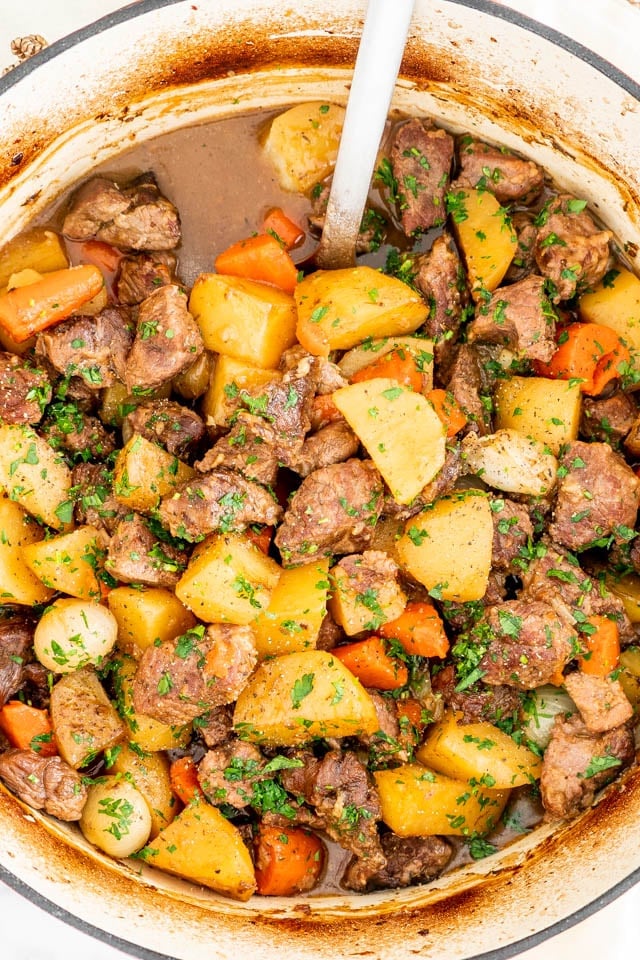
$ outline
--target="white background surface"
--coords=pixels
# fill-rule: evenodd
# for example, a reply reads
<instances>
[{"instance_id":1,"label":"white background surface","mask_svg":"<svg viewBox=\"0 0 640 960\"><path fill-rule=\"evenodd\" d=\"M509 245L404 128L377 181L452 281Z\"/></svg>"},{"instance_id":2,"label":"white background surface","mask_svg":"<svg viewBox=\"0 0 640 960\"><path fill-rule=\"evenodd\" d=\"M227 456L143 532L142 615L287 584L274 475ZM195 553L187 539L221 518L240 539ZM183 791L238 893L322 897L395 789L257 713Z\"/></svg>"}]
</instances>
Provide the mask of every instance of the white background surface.
<instances>
[{"instance_id":1,"label":"white background surface","mask_svg":"<svg viewBox=\"0 0 640 960\"><path fill-rule=\"evenodd\" d=\"M635 79L640 81L640 58L637 53L640 36L640 4L629 0L574 0L510 0L507 5L549 25L602 54ZM0 960L122 960L125 955L121 951L96 940L44 912L0 882L0 920L2 924ZM566 960L577 956L582 960L616 960L637 954L639 933L640 884L587 919L538 946L519 955L519 960ZM0 71L15 60L9 51L12 38L40 32L49 42L125 4L116 0L0 0ZM55 21L55 30L49 25Z\"/></svg>"}]
</instances>

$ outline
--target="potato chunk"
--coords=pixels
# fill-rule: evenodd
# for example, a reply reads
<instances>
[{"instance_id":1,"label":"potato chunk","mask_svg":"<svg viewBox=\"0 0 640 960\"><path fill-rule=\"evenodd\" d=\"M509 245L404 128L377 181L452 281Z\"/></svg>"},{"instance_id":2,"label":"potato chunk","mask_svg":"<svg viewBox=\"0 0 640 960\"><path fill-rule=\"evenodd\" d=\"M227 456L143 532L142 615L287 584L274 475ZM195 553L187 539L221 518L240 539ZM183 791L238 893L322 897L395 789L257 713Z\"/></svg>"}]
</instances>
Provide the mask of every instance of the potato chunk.
<instances>
[{"instance_id":1,"label":"potato chunk","mask_svg":"<svg viewBox=\"0 0 640 960\"><path fill-rule=\"evenodd\" d=\"M100 584L96 572L102 564L100 559L104 552L98 545L99 531L91 526L81 526L72 532L24 546L22 551L25 562L33 572L46 586L76 598L100 600L101 594Z\"/></svg>"},{"instance_id":2,"label":"potato chunk","mask_svg":"<svg viewBox=\"0 0 640 960\"><path fill-rule=\"evenodd\" d=\"M434 477L444 464L446 451L446 429L431 404L424 397L390 378L377 378L346 386L333 393L334 402L364 446L389 487L395 500L402 504L409 503Z\"/></svg>"},{"instance_id":3,"label":"potato chunk","mask_svg":"<svg viewBox=\"0 0 640 960\"><path fill-rule=\"evenodd\" d=\"M160 588L152 588L140 589L127 586L120 586L110 591L107 598L108 605L118 624L118 634L117 645L119 649L139 659L146 648L157 642L171 640L192 628L196 623L195 617L180 601L171 590Z\"/></svg>"},{"instance_id":4,"label":"potato chunk","mask_svg":"<svg viewBox=\"0 0 640 960\"><path fill-rule=\"evenodd\" d=\"M235 411L242 406L241 397L243 391L251 391L270 381L282 377L279 371L257 367L238 359L220 354L216 359L214 371L207 391L202 401L202 413L209 426L228 427Z\"/></svg>"},{"instance_id":5,"label":"potato chunk","mask_svg":"<svg viewBox=\"0 0 640 960\"><path fill-rule=\"evenodd\" d=\"M454 711L447 711L441 719L429 728L425 742L417 751L416 758L427 767L452 778L462 780L475 779L497 789L508 788L524 785L540 777L541 760L524 745L516 743L512 738L489 722L458 724Z\"/></svg>"},{"instance_id":6,"label":"potato chunk","mask_svg":"<svg viewBox=\"0 0 640 960\"><path fill-rule=\"evenodd\" d=\"M304 193L331 173L335 164L345 113L343 106L321 102L299 104L278 115L272 122L264 144L264 152L274 167L281 186L286 190Z\"/></svg>"},{"instance_id":7,"label":"potato chunk","mask_svg":"<svg viewBox=\"0 0 640 960\"><path fill-rule=\"evenodd\" d=\"M22 550L28 545L41 542L45 535L44 529L30 517L19 504L0 495L0 606L17 604L30 606L34 604L46 602L53 596L54 591L46 586L33 572L25 560Z\"/></svg>"},{"instance_id":8,"label":"potato chunk","mask_svg":"<svg viewBox=\"0 0 640 960\"><path fill-rule=\"evenodd\" d=\"M320 559L315 563L283 569L271 596L269 606L258 614L252 625L254 631L258 653L261 658L310 649L315 647L322 622L326 614L329 585L328 575L329 559Z\"/></svg>"},{"instance_id":9,"label":"potato chunk","mask_svg":"<svg viewBox=\"0 0 640 960\"><path fill-rule=\"evenodd\" d=\"M472 296L476 302L482 301L485 291L494 291L500 284L517 250L517 238L509 220L507 212L490 192L476 189L456 191L448 204L452 217L454 231L466 264Z\"/></svg>"},{"instance_id":10,"label":"potato chunk","mask_svg":"<svg viewBox=\"0 0 640 960\"><path fill-rule=\"evenodd\" d=\"M423 512L407 521L404 533L397 543L396 552L400 563L416 579L430 590L437 590L441 599L463 602L482 599L486 591L491 564L493 544L493 522L488 498L477 491L467 491L439 499L427 507Z\"/></svg>"},{"instance_id":11,"label":"potato chunk","mask_svg":"<svg viewBox=\"0 0 640 960\"><path fill-rule=\"evenodd\" d=\"M201 620L208 622L226 622L242 625L249 624L262 610L267 609L281 573L281 568L273 559L267 556L243 534L213 534L196 547L187 567L175 589L176 597Z\"/></svg>"},{"instance_id":12,"label":"potato chunk","mask_svg":"<svg viewBox=\"0 0 640 960\"><path fill-rule=\"evenodd\" d=\"M281 354L296 341L296 313L293 297L274 286L247 279L216 274L201 274L194 283L189 302L189 309L197 321L207 349L242 360L255 366L269 369L277 367Z\"/></svg>"},{"instance_id":13,"label":"potato chunk","mask_svg":"<svg viewBox=\"0 0 640 960\"><path fill-rule=\"evenodd\" d=\"M332 593L329 605L333 617L349 637L367 631L376 631L384 623L395 620L404 612L407 598L398 581L398 568L396 562L380 551L367 551L361 555L352 555L342 558L332 569L330 574Z\"/></svg>"},{"instance_id":14,"label":"potato chunk","mask_svg":"<svg viewBox=\"0 0 640 960\"><path fill-rule=\"evenodd\" d=\"M335 657L325 651L311 650L277 657L262 663L238 698L234 714L234 726L241 739L277 746L289 746L304 743L315 738L353 736L376 732L379 724L371 698L353 674Z\"/></svg>"},{"instance_id":15,"label":"potato chunk","mask_svg":"<svg viewBox=\"0 0 640 960\"><path fill-rule=\"evenodd\" d=\"M114 469L114 493L117 500L132 510L144 513L154 510L163 496L172 492L178 485L194 476L194 470L158 445L135 433L118 453Z\"/></svg>"},{"instance_id":16,"label":"potato chunk","mask_svg":"<svg viewBox=\"0 0 640 960\"><path fill-rule=\"evenodd\" d=\"M109 774L118 774L133 784L146 800L151 814L151 827L149 836L152 839L175 819L179 808L171 788L169 772L169 759L162 753L156 752L145 755L125 744L119 744L113 751L114 757L108 768Z\"/></svg>"},{"instance_id":17,"label":"potato chunk","mask_svg":"<svg viewBox=\"0 0 640 960\"><path fill-rule=\"evenodd\" d=\"M86 765L99 753L113 746L125 737L125 728L92 667L86 667L62 677L53 687L51 694L51 721L61 756L68 764L76 769Z\"/></svg>"},{"instance_id":18,"label":"potato chunk","mask_svg":"<svg viewBox=\"0 0 640 960\"><path fill-rule=\"evenodd\" d=\"M0 485L11 498L23 506L27 512L57 530L68 527L72 520L73 504L69 497L71 482L71 472L60 455L30 427L4 424L0 426Z\"/></svg>"},{"instance_id":19,"label":"potato chunk","mask_svg":"<svg viewBox=\"0 0 640 960\"><path fill-rule=\"evenodd\" d=\"M497 790L445 776L419 764L406 764L394 769L375 771L374 775L381 803L383 821L399 836L458 835L482 834L488 832L497 821L505 806L509 795L509 790Z\"/></svg>"},{"instance_id":20,"label":"potato chunk","mask_svg":"<svg viewBox=\"0 0 640 960\"><path fill-rule=\"evenodd\" d=\"M209 888L237 900L246 901L256 890L254 869L251 857L239 831L218 809L205 802L188 806L188 807L155 837L152 846L146 848L144 860L152 866Z\"/></svg>"},{"instance_id":21,"label":"potato chunk","mask_svg":"<svg viewBox=\"0 0 640 960\"><path fill-rule=\"evenodd\" d=\"M27 233L23 233L12 239L0 249L0 289L6 287L12 275L17 274L27 269L36 271L40 274L66 268L69 264L62 240L57 234L48 229L36 228Z\"/></svg>"},{"instance_id":22,"label":"potato chunk","mask_svg":"<svg viewBox=\"0 0 640 960\"><path fill-rule=\"evenodd\" d=\"M558 456L561 447L578 438L582 401L580 384L562 380L553 380L541 377L513 377L498 382L494 396L496 417L495 422L496 430L508 429L516 431L526 437L531 437L549 448L554 455Z\"/></svg>"},{"instance_id":23,"label":"potato chunk","mask_svg":"<svg viewBox=\"0 0 640 960\"><path fill-rule=\"evenodd\" d=\"M580 296L578 309L581 319L589 322L598 323L611 328L620 336L634 353L640 354L640 278L630 271L620 266L608 272L592 291Z\"/></svg>"},{"instance_id":24,"label":"potato chunk","mask_svg":"<svg viewBox=\"0 0 640 960\"><path fill-rule=\"evenodd\" d=\"M348 350L368 338L392 337L414 332L427 318L429 309L422 297L406 284L396 278L387 276L368 266L327 271L320 270L306 276L296 287L295 296L298 317L297 336L301 344L312 354L326 356L334 349Z\"/></svg>"},{"instance_id":25,"label":"potato chunk","mask_svg":"<svg viewBox=\"0 0 640 960\"><path fill-rule=\"evenodd\" d=\"M464 439L462 445L462 455L470 471L483 479L487 484L505 492L534 496L545 496L555 487L558 462L545 445L537 440L523 435L515 429L502 429L481 438L469 433Z\"/></svg>"}]
</instances>

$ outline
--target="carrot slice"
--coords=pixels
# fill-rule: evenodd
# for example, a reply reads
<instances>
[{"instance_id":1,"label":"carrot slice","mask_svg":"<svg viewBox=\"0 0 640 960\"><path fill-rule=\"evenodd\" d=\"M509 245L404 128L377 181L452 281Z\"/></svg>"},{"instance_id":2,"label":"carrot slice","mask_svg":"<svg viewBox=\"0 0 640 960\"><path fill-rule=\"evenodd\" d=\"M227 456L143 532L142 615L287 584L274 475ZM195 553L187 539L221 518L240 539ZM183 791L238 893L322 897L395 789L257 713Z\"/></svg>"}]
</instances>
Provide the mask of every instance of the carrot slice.
<instances>
[{"instance_id":1,"label":"carrot slice","mask_svg":"<svg viewBox=\"0 0 640 960\"><path fill-rule=\"evenodd\" d=\"M39 709L17 700L13 700L6 703L0 712L0 727L13 747L20 749L31 749L42 756L47 757L56 756L58 752L48 710Z\"/></svg>"},{"instance_id":2,"label":"carrot slice","mask_svg":"<svg viewBox=\"0 0 640 960\"><path fill-rule=\"evenodd\" d=\"M392 378L417 392L421 392L423 385L423 373L417 368L415 359L409 352L401 348L395 348L351 376L351 382L355 383L377 378Z\"/></svg>"},{"instance_id":3,"label":"carrot slice","mask_svg":"<svg viewBox=\"0 0 640 960\"><path fill-rule=\"evenodd\" d=\"M630 360L630 352L614 330L601 324L575 322L561 329L557 338L558 348L548 364L538 361L534 362L534 368L538 374L552 379L575 380L580 381L580 390L586 394L597 396L610 381L620 376L620 365Z\"/></svg>"},{"instance_id":4,"label":"carrot slice","mask_svg":"<svg viewBox=\"0 0 640 960\"><path fill-rule=\"evenodd\" d=\"M582 638L588 652L578 660L580 670L584 673L594 676L605 677L615 670L619 664L620 650L619 630L616 622L604 616L594 615L587 618L587 623L596 629Z\"/></svg>"},{"instance_id":5,"label":"carrot slice","mask_svg":"<svg viewBox=\"0 0 640 960\"><path fill-rule=\"evenodd\" d=\"M79 263L86 264L92 264L98 267L104 275L115 275L124 256L124 254L117 248L105 242L93 239L78 244L76 256Z\"/></svg>"},{"instance_id":6,"label":"carrot slice","mask_svg":"<svg viewBox=\"0 0 640 960\"><path fill-rule=\"evenodd\" d=\"M270 826L262 824L259 829L256 839L256 864L255 873L258 894L265 896L289 896L310 890L316 884L324 865L326 848L318 836L300 828Z\"/></svg>"},{"instance_id":7,"label":"carrot slice","mask_svg":"<svg viewBox=\"0 0 640 960\"><path fill-rule=\"evenodd\" d=\"M385 639L394 639L400 642L405 651L409 654L427 657L445 657L449 649L449 641L444 630L443 623L438 613L433 605L427 602L419 601L411 601L406 604L405 611L396 619L385 623L379 628L379 632Z\"/></svg>"},{"instance_id":8,"label":"carrot slice","mask_svg":"<svg viewBox=\"0 0 640 960\"><path fill-rule=\"evenodd\" d=\"M85 264L45 274L40 280L26 286L14 289L0 296L0 325L16 342L21 343L35 333L39 332L67 318L70 314L95 297L105 284L102 272L94 264Z\"/></svg>"},{"instance_id":9,"label":"carrot slice","mask_svg":"<svg viewBox=\"0 0 640 960\"><path fill-rule=\"evenodd\" d=\"M278 242L287 250L291 250L300 244L305 236L304 230L294 222L285 214L281 208L276 207L269 210L263 222L263 229L265 233L273 235Z\"/></svg>"},{"instance_id":10,"label":"carrot slice","mask_svg":"<svg viewBox=\"0 0 640 960\"><path fill-rule=\"evenodd\" d=\"M318 429L332 422L342 419L342 414L338 409L333 400L332 394L316 395L312 400L310 417L313 428Z\"/></svg>"},{"instance_id":11,"label":"carrot slice","mask_svg":"<svg viewBox=\"0 0 640 960\"><path fill-rule=\"evenodd\" d=\"M392 690L402 688L408 681L408 671L406 665L396 658L389 656L384 643L380 637L372 636L363 640L334 648L331 652L337 658L366 686L384 690Z\"/></svg>"},{"instance_id":12,"label":"carrot slice","mask_svg":"<svg viewBox=\"0 0 640 960\"><path fill-rule=\"evenodd\" d=\"M187 755L175 760L171 763L169 772L171 789L176 797L186 805L190 804L195 799L203 799L203 794L199 784L196 765L192 757Z\"/></svg>"},{"instance_id":13,"label":"carrot slice","mask_svg":"<svg viewBox=\"0 0 640 960\"><path fill-rule=\"evenodd\" d=\"M268 234L262 234L237 242L217 256L214 269L220 274L240 277L270 284L280 288L289 294L293 293L297 282L298 272L296 267L288 253L274 237Z\"/></svg>"},{"instance_id":14,"label":"carrot slice","mask_svg":"<svg viewBox=\"0 0 640 960\"><path fill-rule=\"evenodd\" d=\"M451 438L457 434L467 423L467 418L455 400L454 395L443 389L432 389L425 395L434 408L437 415L447 429L447 437Z\"/></svg>"},{"instance_id":15,"label":"carrot slice","mask_svg":"<svg viewBox=\"0 0 640 960\"><path fill-rule=\"evenodd\" d=\"M426 726L427 722L427 713L420 702L414 698L409 698L396 701L396 708L400 725L402 731L406 731L406 727L412 727L417 731L421 733Z\"/></svg>"},{"instance_id":16,"label":"carrot slice","mask_svg":"<svg viewBox=\"0 0 640 960\"><path fill-rule=\"evenodd\" d=\"M264 526L259 529L253 529L250 525L245 531L247 538L264 553L268 554L272 539L274 530L274 526Z\"/></svg>"}]
</instances>

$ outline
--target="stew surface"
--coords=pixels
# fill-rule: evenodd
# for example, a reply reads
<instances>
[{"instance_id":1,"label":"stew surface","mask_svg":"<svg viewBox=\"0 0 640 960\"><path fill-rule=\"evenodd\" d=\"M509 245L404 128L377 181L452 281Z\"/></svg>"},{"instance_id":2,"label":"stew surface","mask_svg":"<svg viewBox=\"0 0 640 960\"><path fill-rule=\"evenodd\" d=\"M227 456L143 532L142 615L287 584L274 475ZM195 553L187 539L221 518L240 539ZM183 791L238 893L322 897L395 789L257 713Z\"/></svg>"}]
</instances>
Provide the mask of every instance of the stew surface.
<instances>
[{"instance_id":1,"label":"stew surface","mask_svg":"<svg viewBox=\"0 0 640 960\"><path fill-rule=\"evenodd\" d=\"M318 102L193 128L135 148L75 188L40 222L0 250L0 778L25 804L78 826L89 841L114 858L132 857L236 899L410 886L492 853L545 820L575 817L635 762L635 723L640 694L640 545L639 280L580 194L562 194L535 163L469 136L454 136L425 118L391 117L362 225L356 268L321 272L313 264L343 117L341 106Z\"/></svg>"}]
</instances>

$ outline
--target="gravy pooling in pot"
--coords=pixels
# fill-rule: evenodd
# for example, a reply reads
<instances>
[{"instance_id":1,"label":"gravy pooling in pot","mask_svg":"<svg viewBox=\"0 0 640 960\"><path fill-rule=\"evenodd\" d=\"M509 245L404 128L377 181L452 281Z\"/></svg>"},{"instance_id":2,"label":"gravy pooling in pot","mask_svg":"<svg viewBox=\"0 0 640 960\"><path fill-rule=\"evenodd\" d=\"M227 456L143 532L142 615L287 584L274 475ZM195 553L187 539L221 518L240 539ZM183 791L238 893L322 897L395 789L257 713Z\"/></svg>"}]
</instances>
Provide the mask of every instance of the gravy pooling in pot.
<instances>
[{"instance_id":1,"label":"gravy pooling in pot","mask_svg":"<svg viewBox=\"0 0 640 960\"><path fill-rule=\"evenodd\" d=\"M633 727L639 695L637 510L640 500L635 309L640 287L579 195L561 194L534 163L419 119L391 118L362 226L359 263L353 271L315 271L312 258L340 130L342 107L318 102L187 130L134 149L61 200L45 224L0 251L2 366L0 380L1 563L5 587L0 628L0 777L25 803L79 825L88 840L113 857L133 856L235 898L409 886L491 853L546 818L574 817L635 760Z\"/></svg>"}]
</instances>

